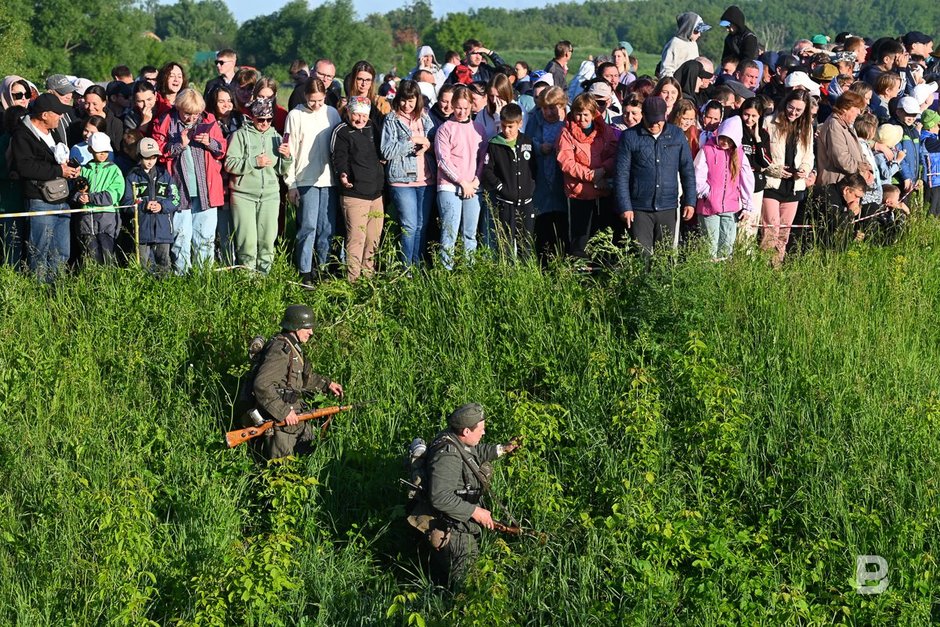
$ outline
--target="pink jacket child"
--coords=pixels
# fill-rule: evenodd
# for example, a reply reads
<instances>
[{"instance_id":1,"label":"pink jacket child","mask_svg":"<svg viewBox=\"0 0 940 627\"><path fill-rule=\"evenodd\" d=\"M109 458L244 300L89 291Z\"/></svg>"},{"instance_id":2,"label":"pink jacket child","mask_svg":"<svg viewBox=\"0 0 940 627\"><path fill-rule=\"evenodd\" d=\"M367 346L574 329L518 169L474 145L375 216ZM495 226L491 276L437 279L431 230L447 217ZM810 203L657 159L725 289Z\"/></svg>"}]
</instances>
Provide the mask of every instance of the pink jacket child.
<instances>
[{"instance_id":1,"label":"pink jacket child","mask_svg":"<svg viewBox=\"0 0 940 627\"><path fill-rule=\"evenodd\" d=\"M709 240L712 259L722 259L731 255L736 232L737 212L752 212L754 176L748 160L742 149L743 125L740 116L732 116L721 123L714 137L709 139L700 150L694 161L696 177L697 197L696 213L700 216Z\"/></svg>"}]
</instances>

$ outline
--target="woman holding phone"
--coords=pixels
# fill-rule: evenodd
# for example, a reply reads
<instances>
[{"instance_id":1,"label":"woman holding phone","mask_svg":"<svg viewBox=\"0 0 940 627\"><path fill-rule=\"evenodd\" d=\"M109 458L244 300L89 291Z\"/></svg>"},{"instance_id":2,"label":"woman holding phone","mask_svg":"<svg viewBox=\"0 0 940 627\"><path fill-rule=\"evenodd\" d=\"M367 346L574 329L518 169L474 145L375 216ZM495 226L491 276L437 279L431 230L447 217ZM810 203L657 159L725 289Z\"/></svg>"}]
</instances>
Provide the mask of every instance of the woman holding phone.
<instances>
[{"instance_id":1,"label":"woman holding phone","mask_svg":"<svg viewBox=\"0 0 940 627\"><path fill-rule=\"evenodd\" d=\"M227 145L214 116L205 111L205 102L201 94L190 88L180 91L170 112L153 124L153 138L161 149L162 159L167 169L179 181L181 198L180 209L173 215L174 241L170 252L177 274L185 274L193 263L208 264L212 262L217 223L217 208L224 204L224 192L220 165L224 158Z\"/></svg>"},{"instance_id":2,"label":"woman holding phone","mask_svg":"<svg viewBox=\"0 0 940 627\"><path fill-rule=\"evenodd\" d=\"M773 265L779 265L784 258L793 220L800 200L807 187L807 179L812 175L814 163L813 133L810 95L804 90L798 89L789 92L775 113L765 119L764 126L769 138L770 165L765 170L766 180L762 209L763 235L760 247L766 250L774 249Z\"/></svg>"}]
</instances>

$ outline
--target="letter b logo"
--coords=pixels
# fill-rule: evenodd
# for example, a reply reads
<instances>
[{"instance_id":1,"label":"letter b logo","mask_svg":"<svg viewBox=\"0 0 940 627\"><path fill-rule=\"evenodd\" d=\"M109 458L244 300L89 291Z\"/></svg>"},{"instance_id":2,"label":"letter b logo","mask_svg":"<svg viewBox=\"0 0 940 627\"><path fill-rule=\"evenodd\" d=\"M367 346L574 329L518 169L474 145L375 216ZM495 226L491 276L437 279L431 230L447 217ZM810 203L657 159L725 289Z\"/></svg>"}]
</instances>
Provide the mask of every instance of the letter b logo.
<instances>
[{"instance_id":1,"label":"letter b logo","mask_svg":"<svg viewBox=\"0 0 940 627\"><path fill-rule=\"evenodd\" d=\"M888 574L888 566L887 562L883 557L876 555L861 555L857 556L856 569L856 591L860 594L879 594L883 592L887 589L889 583ZM869 566L875 566L874 570L870 569Z\"/></svg>"}]
</instances>

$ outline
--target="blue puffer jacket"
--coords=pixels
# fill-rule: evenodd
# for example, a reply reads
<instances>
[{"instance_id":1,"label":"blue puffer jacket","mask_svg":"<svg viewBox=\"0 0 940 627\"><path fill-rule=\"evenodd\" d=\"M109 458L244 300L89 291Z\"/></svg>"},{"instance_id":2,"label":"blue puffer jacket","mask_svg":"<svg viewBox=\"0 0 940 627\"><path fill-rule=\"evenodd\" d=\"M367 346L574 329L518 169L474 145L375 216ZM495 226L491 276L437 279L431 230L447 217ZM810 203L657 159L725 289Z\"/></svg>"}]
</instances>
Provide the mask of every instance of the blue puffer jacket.
<instances>
[{"instance_id":1,"label":"blue puffer jacket","mask_svg":"<svg viewBox=\"0 0 940 627\"><path fill-rule=\"evenodd\" d=\"M657 139L641 123L623 132L620 138L615 174L615 187L618 212L675 210L678 206L680 191L679 184L681 179L682 191L682 206L696 206L696 184L693 160L688 142L679 127L667 123Z\"/></svg>"},{"instance_id":2,"label":"blue puffer jacket","mask_svg":"<svg viewBox=\"0 0 940 627\"><path fill-rule=\"evenodd\" d=\"M906 126L895 117L890 123L900 126L903 131L902 139L899 145L901 149L905 151L905 156L901 163L901 168L896 178L899 183L909 180L915 182L919 179L920 171L920 167L923 157L920 142L920 134L915 128Z\"/></svg>"},{"instance_id":3,"label":"blue puffer jacket","mask_svg":"<svg viewBox=\"0 0 940 627\"><path fill-rule=\"evenodd\" d=\"M158 163L149 173L138 165L129 172L126 178L127 186L121 205L129 205L136 201L139 224L139 243L147 245L158 244L171 244L174 239L172 220L172 214L179 209L180 201L179 188L172 176L167 172L166 168ZM151 199L160 203L162 210L158 213L152 213L145 208Z\"/></svg>"},{"instance_id":4,"label":"blue puffer jacket","mask_svg":"<svg viewBox=\"0 0 940 627\"><path fill-rule=\"evenodd\" d=\"M381 150L382 156L387 162L387 180L389 184L404 183L414 183L417 179L418 164L414 144L411 140L412 132L407 123L393 110L386 116L381 135ZM433 141L432 147L425 151L421 167L426 167L428 174L426 181L431 186L436 178L436 161L433 155ZM430 137L434 128L434 123L426 112L422 111L421 119L425 135Z\"/></svg>"}]
</instances>

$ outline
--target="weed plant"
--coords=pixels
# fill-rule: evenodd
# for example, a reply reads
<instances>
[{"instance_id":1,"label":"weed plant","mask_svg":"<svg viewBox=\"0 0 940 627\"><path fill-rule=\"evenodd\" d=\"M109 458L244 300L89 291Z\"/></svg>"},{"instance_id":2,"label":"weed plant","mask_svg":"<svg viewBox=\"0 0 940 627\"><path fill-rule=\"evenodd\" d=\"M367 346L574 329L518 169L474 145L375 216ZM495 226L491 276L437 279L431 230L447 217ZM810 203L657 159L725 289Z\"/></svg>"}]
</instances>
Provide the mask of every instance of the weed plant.
<instances>
[{"instance_id":1,"label":"weed plant","mask_svg":"<svg viewBox=\"0 0 940 627\"><path fill-rule=\"evenodd\" d=\"M661 256L648 273L629 257L614 259L612 271L587 275L566 265L509 264L483 256L451 272L435 269L409 277L395 270L353 285L336 279L302 290L282 253L270 277L211 271L159 280L135 269L90 268L49 288L3 268L0 283L0 623L23 625L672 625L844 624L925 625L940 621L937 560L940 536L940 227L919 222L900 243L887 249L861 244L844 254L813 253L790 259L779 272L756 254L716 265L695 254L677 264ZM524 449L499 464L494 488L514 514L544 535L544 542L486 534L479 562L458 595L433 589L423 574L403 518L402 453L412 437L432 438L453 406L473 400L484 403L489 441L524 435ZM312 455L263 467L253 463L246 448L223 448L251 336L274 333L285 304L309 303L321 321L306 351L318 370L344 383L348 399L378 402L339 417ZM856 556L881 555L889 565L889 587L880 596L856 593Z\"/></svg>"}]
</instances>

